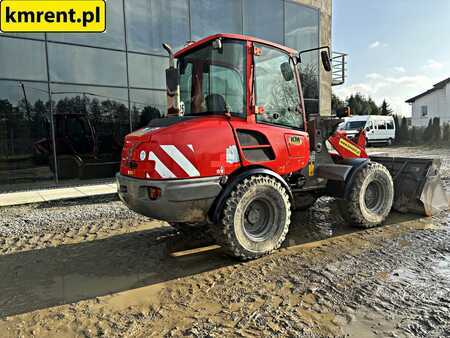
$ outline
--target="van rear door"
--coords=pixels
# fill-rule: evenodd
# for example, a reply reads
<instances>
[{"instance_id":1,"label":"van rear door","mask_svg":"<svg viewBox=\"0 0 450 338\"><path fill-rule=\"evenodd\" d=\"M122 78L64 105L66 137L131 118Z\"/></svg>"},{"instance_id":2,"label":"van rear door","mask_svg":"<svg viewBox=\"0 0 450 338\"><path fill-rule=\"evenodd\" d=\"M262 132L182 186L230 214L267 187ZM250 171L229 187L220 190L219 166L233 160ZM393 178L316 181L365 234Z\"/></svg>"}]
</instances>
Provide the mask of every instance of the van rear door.
<instances>
[{"instance_id":1,"label":"van rear door","mask_svg":"<svg viewBox=\"0 0 450 338\"><path fill-rule=\"evenodd\" d=\"M375 119L373 120L374 126L374 132L372 136L371 142L377 142L375 143L384 142L382 141L386 139L386 126L384 121L383 120Z\"/></svg>"},{"instance_id":2,"label":"van rear door","mask_svg":"<svg viewBox=\"0 0 450 338\"><path fill-rule=\"evenodd\" d=\"M390 139L394 141L395 139L395 124L393 118L387 121L387 136L388 140Z\"/></svg>"}]
</instances>

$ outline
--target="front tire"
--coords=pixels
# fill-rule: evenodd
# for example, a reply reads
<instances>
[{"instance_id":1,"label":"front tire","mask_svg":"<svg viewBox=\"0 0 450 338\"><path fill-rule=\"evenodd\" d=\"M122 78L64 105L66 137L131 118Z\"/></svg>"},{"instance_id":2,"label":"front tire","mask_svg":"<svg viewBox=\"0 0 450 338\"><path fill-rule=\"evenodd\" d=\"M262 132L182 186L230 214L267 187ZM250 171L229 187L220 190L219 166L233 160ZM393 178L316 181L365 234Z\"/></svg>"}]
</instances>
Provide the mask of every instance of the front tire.
<instances>
[{"instance_id":1,"label":"front tire","mask_svg":"<svg viewBox=\"0 0 450 338\"><path fill-rule=\"evenodd\" d=\"M227 253L242 260L248 260L257 258L267 254L279 248L284 241L289 228L291 212L291 206L287 191L278 180L269 176L256 175L245 179L235 187L225 203L220 224L212 226L212 234Z\"/></svg>"},{"instance_id":2,"label":"front tire","mask_svg":"<svg viewBox=\"0 0 450 338\"><path fill-rule=\"evenodd\" d=\"M358 172L350 188L350 192L347 200L339 200L338 203L341 214L345 220L354 226L364 228L370 228L378 226L382 224L390 213L393 204L394 196L394 187L392 178L388 170L382 165L378 163L370 162L366 167Z\"/></svg>"}]
</instances>

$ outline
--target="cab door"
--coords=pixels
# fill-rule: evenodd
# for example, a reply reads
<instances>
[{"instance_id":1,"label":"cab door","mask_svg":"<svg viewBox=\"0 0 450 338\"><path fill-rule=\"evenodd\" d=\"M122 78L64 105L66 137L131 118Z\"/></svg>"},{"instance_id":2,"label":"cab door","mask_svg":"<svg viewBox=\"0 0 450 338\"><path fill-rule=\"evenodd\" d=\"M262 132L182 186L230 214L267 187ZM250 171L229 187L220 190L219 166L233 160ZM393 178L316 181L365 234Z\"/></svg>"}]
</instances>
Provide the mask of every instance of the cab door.
<instances>
[{"instance_id":1,"label":"cab door","mask_svg":"<svg viewBox=\"0 0 450 338\"><path fill-rule=\"evenodd\" d=\"M307 166L309 159L309 137L305 130L303 109L294 62L288 54L281 50L262 44L254 44L254 70L253 79L254 97L250 98L253 103L253 115L248 117L246 126L234 124L244 159L244 165L250 165L259 164L269 168L282 175L298 171ZM244 140L249 140L248 134L252 134L253 143L245 144ZM251 155L260 154L260 158ZM261 144L256 144L258 138ZM258 164L258 158L262 160Z\"/></svg>"}]
</instances>

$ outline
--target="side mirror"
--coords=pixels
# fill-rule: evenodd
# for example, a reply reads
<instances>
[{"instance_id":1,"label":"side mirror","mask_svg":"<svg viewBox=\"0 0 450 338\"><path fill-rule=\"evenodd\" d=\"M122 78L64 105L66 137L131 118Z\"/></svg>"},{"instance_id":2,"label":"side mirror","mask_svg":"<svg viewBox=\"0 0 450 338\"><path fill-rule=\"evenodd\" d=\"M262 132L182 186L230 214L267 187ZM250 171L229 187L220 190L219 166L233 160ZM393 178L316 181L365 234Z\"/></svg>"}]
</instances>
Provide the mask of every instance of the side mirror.
<instances>
[{"instance_id":1,"label":"side mirror","mask_svg":"<svg viewBox=\"0 0 450 338\"><path fill-rule=\"evenodd\" d=\"M215 49L221 51L223 47L222 41L219 37L218 39L214 40L212 44L213 49Z\"/></svg>"},{"instance_id":2,"label":"side mirror","mask_svg":"<svg viewBox=\"0 0 450 338\"><path fill-rule=\"evenodd\" d=\"M169 67L166 71L166 85L169 92L176 92L178 88L179 84L179 70L175 67L174 54L171 47L167 44L163 44L163 47L167 52L169 56Z\"/></svg>"},{"instance_id":3,"label":"side mirror","mask_svg":"<svg viewBox=\"0 0 450 338\"><path fill-rule=\"evenodd\" d=\"M331 63L329 55L327 51L322 51L321 54L322 63L324 67L324 69L328 72L330 72L332 70Z\"/></svg>"},{"instance_id":4,"label":"side mirror","mask_svg":"<svg viewBox=\"0 0 450 338\"><path fill-rule=\"evenodd\" d=\"M171 67L171 68L166 69L166 84L168 91L172 92L176 92L179 85L179 80L180 78L179 73L177 68L175 68Z\"/></svg>"},{"instance_id":5,"label":"side mirror","mask_svg":"<svg viewBox=\"0 0 450 338\"><path fill-rule=\"evenodd\" d=\"M168 52L169 56L169 67L166 71L166 78L167 100L167 105L168 109L167 114L168 116L175 115L179 116L181 112L180 111L180 95L179 90L180 78L180 74L179 70L175 65L174 54L171 47L167 44L163 44L163 48Z\"/></svg>"},{"instance_id":6,"label":"side mirror","mask_svg":"<svg viewBox=\"0 0 450 338\"><path fill-rule=\"evenodd\" d=\"M280 65L280 69L284 79L287 82L292 81L294 77L294 72L293 74L292 68L289 62L285 62Z\"/></svg>"}]
</instances>

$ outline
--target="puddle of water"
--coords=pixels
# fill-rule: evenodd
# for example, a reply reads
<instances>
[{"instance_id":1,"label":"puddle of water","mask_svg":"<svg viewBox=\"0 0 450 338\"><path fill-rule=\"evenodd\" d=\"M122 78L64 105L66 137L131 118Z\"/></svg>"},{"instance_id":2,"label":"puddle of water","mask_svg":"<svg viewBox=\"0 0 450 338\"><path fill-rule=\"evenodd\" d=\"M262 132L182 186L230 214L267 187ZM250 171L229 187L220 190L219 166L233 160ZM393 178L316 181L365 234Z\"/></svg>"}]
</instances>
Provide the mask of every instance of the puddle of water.
<instances>
[{"instance_id":1,"label":"puddle of water","mask_svg":"<svg viewBox=\"0 0 450 338\"><path fill-rule=\"evenodd\" d=\"M416 285L421 285L426 286L429 281L428 279L429 275L422 276L416 272L410 270L406 268L400 268L390 274L391 281L405 281L411 284ZM432 267L432 271L437 275L439 275L448 281L450 285L450 253L444 256L437 259L434 263Z\"/></svg>"},{"instance_id":2,"label":"puddle of water","mask_svg":"<svg viewBox=\"0 0 450 338\"><path fill-rule=\"evenodd\" d=\"M450 253L446 255L445 255L442 260L439 261L436 265L433 270L438 274L446 278L447 279L449 284L450 284Z\"/></svg>"}]
</instances>

